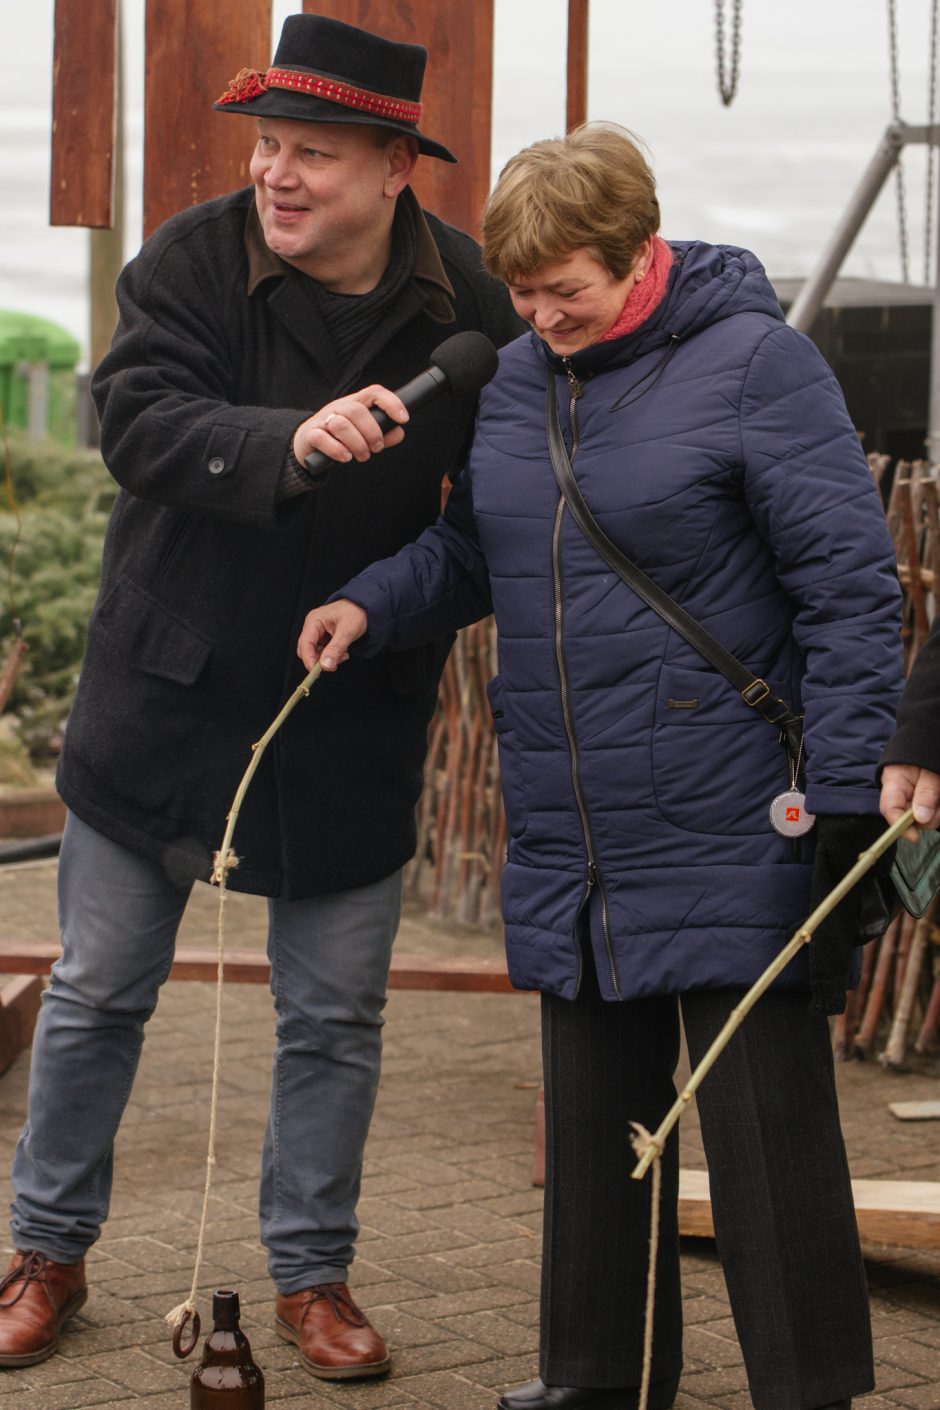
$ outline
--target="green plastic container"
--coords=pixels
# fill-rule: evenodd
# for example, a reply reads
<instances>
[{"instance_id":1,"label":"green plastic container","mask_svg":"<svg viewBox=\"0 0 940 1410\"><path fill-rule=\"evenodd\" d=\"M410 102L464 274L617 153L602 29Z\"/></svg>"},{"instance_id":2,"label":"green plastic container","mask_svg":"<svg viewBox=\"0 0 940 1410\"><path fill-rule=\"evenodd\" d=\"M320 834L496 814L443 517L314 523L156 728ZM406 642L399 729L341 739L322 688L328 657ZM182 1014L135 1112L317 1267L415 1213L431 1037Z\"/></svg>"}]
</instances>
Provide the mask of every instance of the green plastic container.
<instances>
[{"instance_id":1,"label":"green plastic container","mask_svg":"<svg viewBox=\"0 0 940 1410\"><path fill-rule=\"evenodd\" d=\"M80 354L80 345L67 331L49 320L22 312L0 310L0 403L5 421L9 424L47 434L63 444L73 446L76 440L76 395L75 370Z\"/></svg>"}]
</instances>

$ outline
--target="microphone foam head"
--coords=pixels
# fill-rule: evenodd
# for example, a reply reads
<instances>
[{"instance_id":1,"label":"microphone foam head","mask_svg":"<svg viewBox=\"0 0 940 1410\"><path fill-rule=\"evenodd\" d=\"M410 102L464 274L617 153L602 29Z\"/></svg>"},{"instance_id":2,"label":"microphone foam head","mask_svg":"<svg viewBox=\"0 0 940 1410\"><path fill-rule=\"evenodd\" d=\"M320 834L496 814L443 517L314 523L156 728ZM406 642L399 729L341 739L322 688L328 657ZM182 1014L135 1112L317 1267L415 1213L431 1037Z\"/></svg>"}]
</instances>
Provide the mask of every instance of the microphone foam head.
<instances>
[{"instance_id":1,"label":"microphone foam head","mask_svg":"<svg viewBox=\"0 0 940 1410\"><path fill-rule=\"evenodd\" d=\"M480 331L466 331L455 335L443 342L431 355L430 362L444 374L452 393L459 396L475 394L494 376L498 365L498 355L493 343Z\"/></svg>"}]
</instances>

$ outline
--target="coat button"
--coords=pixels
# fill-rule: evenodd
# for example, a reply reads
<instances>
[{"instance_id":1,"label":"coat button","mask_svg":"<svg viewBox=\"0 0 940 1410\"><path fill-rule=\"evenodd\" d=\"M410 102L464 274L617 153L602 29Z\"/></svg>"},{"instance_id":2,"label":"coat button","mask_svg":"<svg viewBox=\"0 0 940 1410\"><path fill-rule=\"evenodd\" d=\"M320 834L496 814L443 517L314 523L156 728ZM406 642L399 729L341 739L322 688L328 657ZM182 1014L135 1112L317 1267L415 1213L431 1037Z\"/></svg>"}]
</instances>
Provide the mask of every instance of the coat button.
<instances>
[{"instance_id":1,"label":"coat button","mask_svg":"<svg viewBox=\"0 0 940 1410\"><path fill-rule=\"evenodd\" d=\"M220 457L214 457L208 461L208 469L211 474L216 475L222 474L226 467L225 460Z\"/></svg>"}]
</instances>

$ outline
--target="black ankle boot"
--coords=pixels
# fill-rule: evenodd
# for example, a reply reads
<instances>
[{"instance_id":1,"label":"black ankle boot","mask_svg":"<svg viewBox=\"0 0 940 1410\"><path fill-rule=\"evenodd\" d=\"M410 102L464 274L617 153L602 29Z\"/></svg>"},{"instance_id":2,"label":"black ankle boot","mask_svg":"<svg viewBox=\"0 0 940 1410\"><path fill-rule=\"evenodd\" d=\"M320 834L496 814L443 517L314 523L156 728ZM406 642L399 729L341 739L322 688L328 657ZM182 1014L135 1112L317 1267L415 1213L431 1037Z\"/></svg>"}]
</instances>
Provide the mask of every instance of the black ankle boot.
<instances>
[{"instance_id":1,"label":"black ankle boot","mask_svg":"<svg viewBox=\"0 0 940 1410\"><path fill-rule=\"evenodd\" d=\"M637 1405L637 1391L635 1387L626 1390L547 1386L539 1379L511 1391L505 1392L498 1401L498 1410L629 1410Z\"/></svg>"}]
</instances>

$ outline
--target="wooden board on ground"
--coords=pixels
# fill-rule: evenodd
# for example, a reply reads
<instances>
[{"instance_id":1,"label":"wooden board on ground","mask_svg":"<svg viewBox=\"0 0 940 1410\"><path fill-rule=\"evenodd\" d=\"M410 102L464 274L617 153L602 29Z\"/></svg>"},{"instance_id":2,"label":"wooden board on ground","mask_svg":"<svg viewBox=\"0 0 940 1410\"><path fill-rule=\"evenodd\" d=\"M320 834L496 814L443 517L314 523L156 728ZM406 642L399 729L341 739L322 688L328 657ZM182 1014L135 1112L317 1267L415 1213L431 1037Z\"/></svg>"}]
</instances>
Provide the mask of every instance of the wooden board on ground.
<instances>
[{"instance_id":1,"label":"wooden board on ground","mask_svg":"<svg viewBox=\"0 0 940 1410\"><path fill-rule=\"evenodd\" d=\"M501 993L520 993L510 983L504 960L495 958L437 957L393 952L389 983L391 989L432 990ZM61 952L58 944L0 939L0 973L35 975L46 975ZM179 980L214 981L217 975L218 955L216 948L178 948L169 978ZM227 983L268 983L270 970L266 955L262 951L226 951L224 973Z\"/></svg>"},{"instance_id":2,"label":"wooden board on ground","mask_svg":"<svg viewBox=\"0 0 940 1410\"><path fill-rule=\"evenodd\" d=\"M916 1248L940 1249L940 1181L904 1181L859 1179L851 1181L860 1237L865 1242ZM681 1170L680 1175L679 1206L679 1225L681 1235L713 1237L713 1229L707 1171Z\"/></svg>"},{"instance_id":3,"label":"wooden board on ground","mask_svg":"<svg viewBox=\"0 0 940 1410\"><path fill-rule=\"evenodd\" d=\"M919 1120L931 1120L940 1119L940 1100L918 1100L889 1103L888 1110L897 1118L904 1121Z\"/></svg>"}]
</instances>

